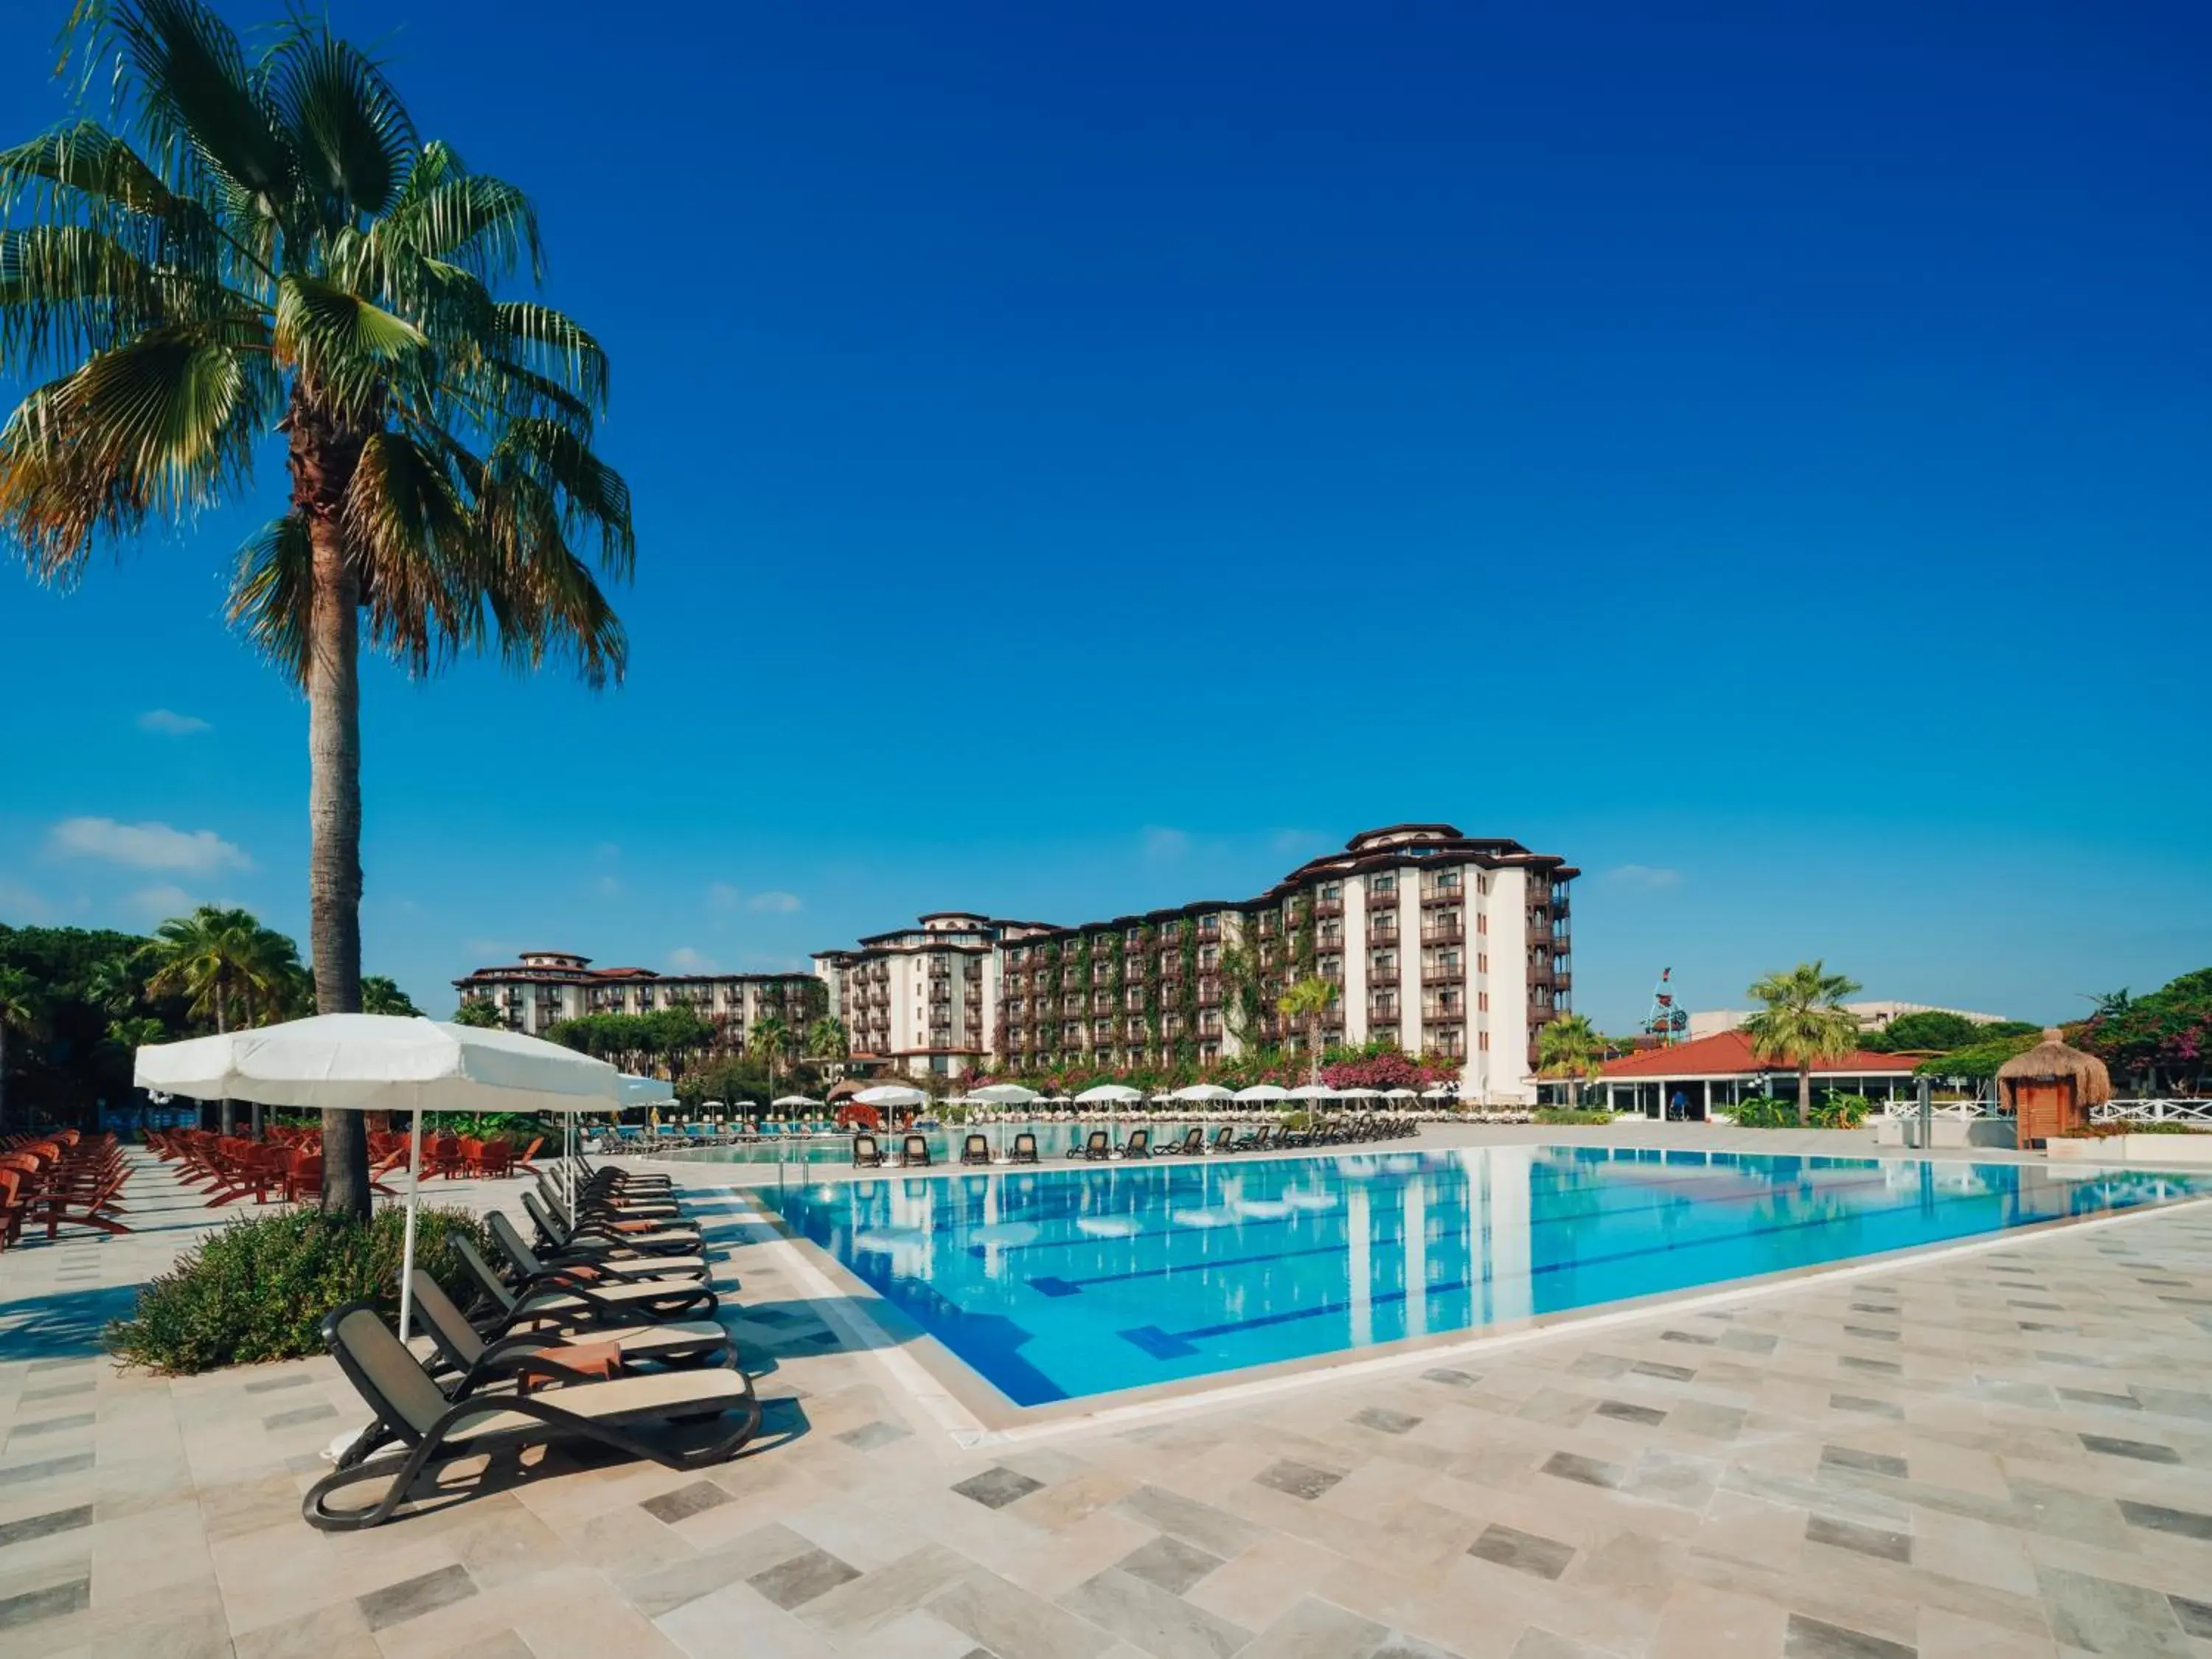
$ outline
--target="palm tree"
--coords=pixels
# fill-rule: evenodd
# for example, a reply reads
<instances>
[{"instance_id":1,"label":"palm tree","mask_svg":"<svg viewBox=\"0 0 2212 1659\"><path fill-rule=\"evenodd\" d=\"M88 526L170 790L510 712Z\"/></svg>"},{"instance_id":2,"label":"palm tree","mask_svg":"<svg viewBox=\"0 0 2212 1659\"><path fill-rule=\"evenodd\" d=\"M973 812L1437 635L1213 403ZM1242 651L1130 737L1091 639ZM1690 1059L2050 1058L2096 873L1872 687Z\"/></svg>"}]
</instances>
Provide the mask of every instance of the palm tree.
<instances>
[{"instance_id":1,"label":"palm tree","mask_svg":"<svg viewBox=\"0 0 2212 1659\"><path fill-rule=\"evenodd\" d=\"M243 910L203 906L188 916L167 919L160 925L140 954L151 970L146 983L151 994L185 996L191 1013L212 1020L218 1034L229 1030L234 1012L243 1012L248 1005L251 987L269 972L270 951L258 922ZM226 1135L232 1128L232 1103L226 1098L218 1104L218 1128Z\"/></svg>"},{"instance_id":2,"label":"palm tree","mask_svg":"<svg viewBox=\"0 0 2212 1659\"><path fill-rule=\"evenodd\" d=\"M364 975L361 982L362 1012L407 1017L419 1016L420 1011L391 977L380 975Z\"/></svg>"},{"instance_id":3,"label":"palm tree","mask_svg":"<svg viewBox=\"0 0 2212 1659\"><path fill-rule=\"evenodd\" d=\"M843 1021L835 1015L824 1014L814 1019L807 1028L804 1048L808 1057L824 1061L836 1061L846 1058L849 1052L848 1035Z\"/></svg>"},{"instance_id":4,"label":"palm tree","mask_svg":"<svg viewBox=\"0 0 2212 1659\"><path fill-rule=\"evenodd\" d=\"M534 210L515 185L468 170L449 147L423 139L378 64L300 13L254 58L203 0L79 0L72 19L87 72L112 65L122 130L77 119L0 154L0 208L15 225L0 247L0 376L35 382L0 432L0 527L39 579L66 585L80 576L94 548L246 496L258 452L277 433L287 446L287 508L243 549L229 600L231 617L306 696L309 717L311 941L318 1007L330 1012L360 1007L361 800L358 659L362 636L419 675L489 643L521 666L569 653L592 684L622 673L627 645L591 568L626 576L635 554L628 489L591 447L608 385L605 354L589 334L556 310L493 297L502 278L542 267ZM370 1198L361 1115L325 1113L324 1208L366 1218Z\"/></svg>"},{"instance_id":5,"label":"palm tree","mask_svg":"<svg viewBox=\"0 0 2212 1659\"><path fill-rule=\"evenodd\" d=\"M752 1047L764 1055L767 1063L771 1097L775 1093L780 1060L792 1041L791 1029L781 1017L772 1014L764 1014L757 1018L751 1026L749 1036Z\"/></svg>"},{"instance_id":6,"label":"palm tree","mask_svg":"<svg viewBox=\"0 0 2212 1659\"><path fill-rule=\"evenodd\" d=\"M471 998L462 1000L449 1022L462 1026L482 1029L504 1029L506 1022L495 1004L489 999Z\"/></svg>"},{"instance_id":7,"label":"palm tree","mask_svg":"<svg viewBox=\"0 0 2212 1659\"><path fill-rule=\"evenodd\" d=\"M1541 1073L1572 1080L1575 1104L1582 1104L1583 1083L1595 1080L1605 1054L1605 1040L1597 1033L1586 1015L1569 1012L1547 1022L1541 1027L1539 1038L1539 1062Z\"/></svg>"},{"instance_id":8,"label":"palm tree","mask_svg":"<svg viewBox=\"0 0 2212 1659\"><path fill-rule=\"evenodd\" d=\"M1841 1059L1856 1049L1861 1030L1856 1016L1839 1005L1862 987L1844 975L1826 974L1823 962L1816 960L1785 972L1770 974L1753 984L1747 994L1762 1007L1744 1023L1743 1030L1756 1054L1795 1066L1798 1073L1798 1121L1802 1127L1809 1123L1811 1100L1810 1070L1816 1062Z\"/></svg>"},{"instance_id":9,"label":"palm tree","mask_svg":"<svg viewBox=\"0 0 2212 1659\"><path fill-rule=\"evenodd\" d=\"M40 1035L44 1029L46 1014L46 1001L30 975L21 969L0 966L0 1129L6 1127L6 1075L8 1037L10 1030L27 1039Z\"/></svg>"},{"instance_id":10,"label":"palm tree","mask_svg":"<svg viewBox=\"0 0 2212 1659\"><path fill-rule=\"evenodd\" d=\"M112 1018L127 1015L138 1001L139 984L127 957L108 957L93 963L86 973L83 989L83 999Z\"/></svg>"},{"instance_id":11,"label":"palm tree","mask_svg":"<svg viewBox=\"0 0 2212 1659\"><path fill-rule=\"evenodd\" d=\"M1338 988L1329 981L1316 975L1302 979L1290 985L1278 1000L1277 1009L1287 1020L1302 1020L1305 1025L1311 1082L1319 1084L1322 1059L1321 1030L1322 1018L1337 1000Z\"/></svg>"}]
</instances>

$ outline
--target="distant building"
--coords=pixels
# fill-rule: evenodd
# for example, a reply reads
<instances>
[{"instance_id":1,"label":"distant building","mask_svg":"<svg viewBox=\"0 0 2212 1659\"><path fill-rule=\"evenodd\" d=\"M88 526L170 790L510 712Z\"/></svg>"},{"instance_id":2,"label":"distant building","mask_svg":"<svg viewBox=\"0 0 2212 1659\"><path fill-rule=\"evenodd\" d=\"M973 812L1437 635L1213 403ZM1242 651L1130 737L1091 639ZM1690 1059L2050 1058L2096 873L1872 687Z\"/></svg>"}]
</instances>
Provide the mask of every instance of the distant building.
<instances>
[{"instance_id":1,"label":"distant building","mask_svg":"<svg viewBox=\"0 0 2212 1659\"><path fill-rule=\"evenodd\" d=\"M1996 1024L2008 1017L1900 1000L1876 1000L1845 1003L1843 1007L1857 1016L1863 1030L1880 1030L1904 1014L1921 1012L1946 1012L1980 1024ZM1738 1029L1753 1016L1754 1010L1717 1010L1690 1013L1688 1034L1692 1040Z\"/></svg>"},{"instance_id":2,"label":"distant building","mask_svg":"<svg viewBox=\"0 0 2212 1659\"><path fill-rule=\"evenodd\" d=\"M1322 1026L1325 1043L1388 1039L1407 1052L1458 1060L1468 1098L1527 1098L1540 1026L1571 1006L1569 886L1578 872L1555 855L1534 854L1511 839L1465 837L1450 824L1406 823L1362 832L1340 852L1310 860L1254 900L1206 900L1069 927L945 912L814 958L832 1007L845 1020L855 1059L920 1074L997 1066L1026 1073L1076 1064L1110 1069L1182 1060L1202 1065L1267 1044L1296 1048L1305 1035L1274 1011L1288 983L1312 975L1339 988Z\"/></svg>"},{"instance_id":3,"label":"distant building","mask_svg":"<svg viewBox=\"0 0 2212 1659\"><path fill-rule=\"evenodd\" d=\"M772 1013L800 1033L826 1007L822 986L811 974L665 975L642 967L592 968L589 957L561 951L529 951L514 964L481 968L453 982L462 1001L488 1002L500 1012L507 1028L536 1036L560 1020L600 1013L648 1013L665 1007L690 1007L720 1029L722 1046L741 1054L754 1022Z\"/></svg>"},{"instance_id":4,"label":"distant building","mask_svg":"<svg viewBox=\"0 0 2212 1659\"><path fill-rule=\"evenodd\" d=\"M1642 1049L1603 1063L1598 1103L1618 1113L1640 1113L1649 1117L1680 1115L1698 1121L1748 1097L1796 1098L1796 1067L1758 1057L1741 1030L1728 1030L1668 1047ZM1877 1101L1910 1097L1914 1091L1914 1056L1862 1051L1811 1067L1815 1097L1854 1093ZM1547 1081L1547 1090L1561 1086Z\"/></svg>"}]
</instances>

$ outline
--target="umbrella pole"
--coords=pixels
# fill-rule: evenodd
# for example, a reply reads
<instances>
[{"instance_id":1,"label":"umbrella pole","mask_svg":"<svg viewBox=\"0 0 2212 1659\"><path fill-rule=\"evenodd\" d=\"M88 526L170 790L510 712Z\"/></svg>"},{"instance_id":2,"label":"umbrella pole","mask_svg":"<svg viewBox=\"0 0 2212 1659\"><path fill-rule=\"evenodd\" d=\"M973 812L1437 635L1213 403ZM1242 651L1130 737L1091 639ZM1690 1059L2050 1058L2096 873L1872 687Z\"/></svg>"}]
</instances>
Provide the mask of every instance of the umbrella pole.
<instances>
[{"instance_id":1,"label":"umbrella pole","mask_svg":"<svg viewBox=\"0 0 2212 1659\"><path fill-rule=\"evenodd\" d=\"M420 1105L413 1111L410 1134L409 1187L404 1219L398 1334L403 1344L409 1340L411 1312L411 1278L414 1266L417 1196L419 1185L422 1118Z\"/></svg>"}]
</instances>

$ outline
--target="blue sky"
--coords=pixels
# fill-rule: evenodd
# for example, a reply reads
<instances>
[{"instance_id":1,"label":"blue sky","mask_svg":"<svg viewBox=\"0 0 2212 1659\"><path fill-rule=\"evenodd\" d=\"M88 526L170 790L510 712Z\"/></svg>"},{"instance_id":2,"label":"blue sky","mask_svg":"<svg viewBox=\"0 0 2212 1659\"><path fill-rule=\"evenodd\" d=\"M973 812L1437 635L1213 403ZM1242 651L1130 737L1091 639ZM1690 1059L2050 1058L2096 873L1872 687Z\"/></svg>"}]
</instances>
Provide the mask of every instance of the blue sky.
<instances>
[{"instance_id":1,"label":"blue sky","mask_svg":"<svg viewBox=\"0 0 2212 1659\"><path fill-rule=\"evenodd\" d=\"M633 483L641 545L629 684L605 696L475 665L422 686L380 668L367 686L367 962L442 1010L454 975L529 945L657 966L774 967L940 907L1073 921L1204 896L1245 896L1367 824L1441 818L1577 861L1577 1001L1609 1028L1632 1024L1668 963L1691 1006L1729 1006L1758 972L1819 955L1881 994L2049 1018L2212 960L2212 790L2203 658L2212 380L2209 14L2194 5L2078 6L736 6L664 32L599 5L337 1L340 29L383 44L422 127L536 194L552 260L547 295L602 335L616 368L604 450ZM15 707L0 781L0 918L139 927L191 901L237 900L305 934L304 709L222 625L230 551L282 495L273 452L257 506L98 560L71 595L0 572L0 655ZM64 112L46 72L59 3L0 15L0 102L15 138Z\"/></svg>"}]
</instances>

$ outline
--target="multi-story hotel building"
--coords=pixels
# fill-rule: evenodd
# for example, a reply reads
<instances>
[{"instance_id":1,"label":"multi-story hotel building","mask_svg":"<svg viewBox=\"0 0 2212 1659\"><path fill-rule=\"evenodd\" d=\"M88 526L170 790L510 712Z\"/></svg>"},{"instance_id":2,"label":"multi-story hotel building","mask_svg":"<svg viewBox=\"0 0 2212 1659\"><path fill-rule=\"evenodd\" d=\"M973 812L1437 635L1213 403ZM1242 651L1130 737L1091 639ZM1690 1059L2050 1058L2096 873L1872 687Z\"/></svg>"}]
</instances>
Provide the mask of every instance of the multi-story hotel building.
<instances>
[{"instance_id":1,"label":"multi-story hotel building","mask_svg":"<svg viewBox=\"0 0 2212 1659\"><path fill-rule=\"evenodd\" d=\"M798 1033L826 1010L823 987L815 975L803 974L665 975L640 967L592 968L588 957L560 951L529 951L515 964L482 968L453 982L462 1001L488 1001L501 1012L508 1029L536 1036L560 1020L600 1013L648 1013L660 1008L689 1007L721 1029L724 1046L740 1054L756 1020L774 1014Z\"/></svg>"},{"instance_id":2,"label":"multi-story hotel building","mask_svg":"<svg viewBox=\"0 0 2212 1659\"><path fill-rule=\"evenodd\" d=\"M1385 1036L1407 1053L1457 1060L1468 1098L1527 1097L1541 1024L1571 1006L1569 885L1578 871L1510 840L1465 837L1449 824L1400 824L1356 835L1343 852L1310 861L1255 900L1206 901L1066 927L951 912L921 917L915 927L863 939L857 950L817 953L816 965L858 1060L879 1060L901 1071L954 1073L975 1066L1028 1071L1077 1062L1115 1067L1185 1059L1204 1063L1269 1044L1294 1048L1304 1037L1275 1007L1290 982L1318 976L1338 990L1323 1023L1323 1042L1355 1043Z\"/></svg>"}]
</instances>

